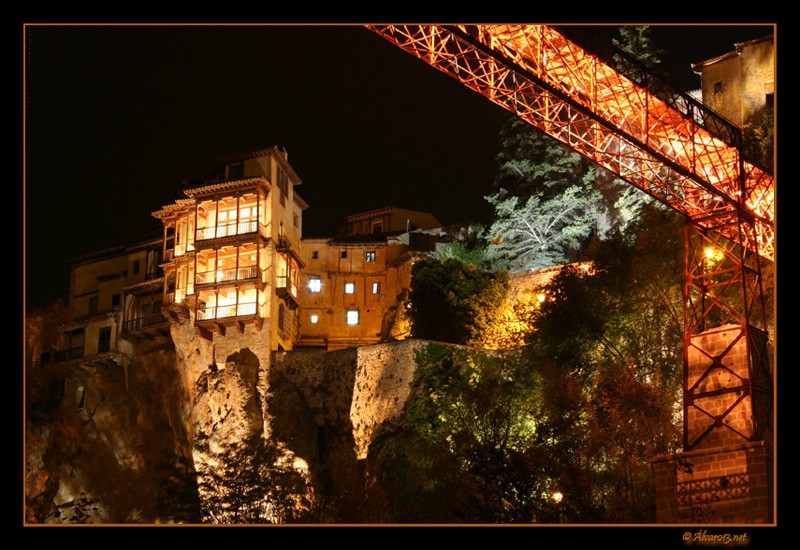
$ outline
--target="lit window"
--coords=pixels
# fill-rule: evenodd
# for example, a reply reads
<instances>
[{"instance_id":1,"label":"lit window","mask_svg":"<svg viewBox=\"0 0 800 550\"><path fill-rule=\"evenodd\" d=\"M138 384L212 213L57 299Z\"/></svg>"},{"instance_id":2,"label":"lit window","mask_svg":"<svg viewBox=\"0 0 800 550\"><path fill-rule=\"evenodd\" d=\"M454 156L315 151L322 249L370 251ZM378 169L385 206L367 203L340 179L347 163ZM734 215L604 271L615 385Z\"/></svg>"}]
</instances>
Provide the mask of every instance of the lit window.
<instances>
[{"instance_id":1,"label":"lit window","mask_svg":"<svg viewBox=\"0 0 800 550\"><path fill-rule=\"evenodd\" d=\"M348 310L346 316L346 321L348 325L357 325L359 322L359 310Z\"/></svg>"},{"instance_id":2,"label":"lit window","mask_svg":"<svg viewBox=\"0 0 800 550\"><path fill-rule=\"evenodd\" d=\"M375 262L376 260L376 252L374 251L369 251L367 252L366 253L366 262Z\"/></svg>"},{"instance_id":3,"label":"lit window","mask_svg":"<svg viewBox=\"0 0 800 550\"><path fill-rule=\"evenodd\" d=\"M309 278L308 287L310 292L317 293L321 291L321 278L317 276L313 276Z\"/></svg>"},{"instance_id":4,"label":"lit window","mask_svg":"<svg viewBox=\"0 0 800 550\"><path fill-rule=\"evenodd\" d=\"M355 291L355 283L353 282L349 282L345 283L345 293L348 294L353 294Z\"/></svg>"},{"instance_id":5,"label":"lit window","mask_svg":"<svg viewBox=\"0 0 800 550\"><path fill-rule=\"evenodd\" d=\"M317 324L319 320L319 316L316 314L311 314L310 317L310 322L313 324Z\"/></svg>"},{"instance_id":6,"label":"lit window","mask_svg":"<svg viewBox=\"0 0 800 550\"><path fill-rule=\"evenodd\" d=\"M380 289L380 284L377 282L373 282L372 287L372 293L374 294L378 294Z\"/></svg>"}]
</instances>

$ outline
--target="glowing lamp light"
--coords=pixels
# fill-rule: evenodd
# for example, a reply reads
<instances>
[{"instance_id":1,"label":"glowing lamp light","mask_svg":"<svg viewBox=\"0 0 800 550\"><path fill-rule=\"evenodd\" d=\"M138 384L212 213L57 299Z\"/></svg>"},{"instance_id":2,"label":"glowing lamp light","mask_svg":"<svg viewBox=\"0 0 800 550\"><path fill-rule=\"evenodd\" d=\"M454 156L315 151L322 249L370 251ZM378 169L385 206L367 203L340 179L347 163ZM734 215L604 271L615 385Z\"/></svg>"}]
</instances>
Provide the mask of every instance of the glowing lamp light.
<instances>
[{"instance_id":1,"label":"glowing lamp light","mask_svg":"<svg viewBox=\"0 0 800 550\"><path fill-rule=\"evenodd\" d=\"M545 301L546 297L546 295L542 293L541 293L537 295L537 300L539 303L543 303Z\"/></svg>"},{"instance_id":2,"label":"glowing lamp light","mask_svg":"<svg viewBox=\"0 0 800 550\"><path fill-rule=\"evenodd\" d=\"M563 494L559 491L555 491L557 492L552 493L551 498L556 502L554 503L559 504L563 499Z\"/></svg>"}]
</instances>

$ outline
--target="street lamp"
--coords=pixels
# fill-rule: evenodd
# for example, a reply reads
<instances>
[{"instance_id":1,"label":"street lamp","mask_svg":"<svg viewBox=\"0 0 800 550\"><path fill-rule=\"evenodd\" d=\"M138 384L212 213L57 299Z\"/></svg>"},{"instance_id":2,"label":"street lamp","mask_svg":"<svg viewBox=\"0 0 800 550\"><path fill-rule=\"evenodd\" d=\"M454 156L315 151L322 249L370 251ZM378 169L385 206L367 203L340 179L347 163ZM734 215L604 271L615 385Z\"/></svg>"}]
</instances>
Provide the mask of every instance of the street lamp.
<instances>
[{"instance_id":1,"label":"street lamp","mask_svg":"<svg viewBox=\"0 0 800 550\"><path fill-rule=\"evenodd\" d=\"M559 523L563 523L561 510L560 505L563 499L563 495L560 491L556 491L551 494L551 497L555 503L558 516Z\"/></svg>"}]
</instances>

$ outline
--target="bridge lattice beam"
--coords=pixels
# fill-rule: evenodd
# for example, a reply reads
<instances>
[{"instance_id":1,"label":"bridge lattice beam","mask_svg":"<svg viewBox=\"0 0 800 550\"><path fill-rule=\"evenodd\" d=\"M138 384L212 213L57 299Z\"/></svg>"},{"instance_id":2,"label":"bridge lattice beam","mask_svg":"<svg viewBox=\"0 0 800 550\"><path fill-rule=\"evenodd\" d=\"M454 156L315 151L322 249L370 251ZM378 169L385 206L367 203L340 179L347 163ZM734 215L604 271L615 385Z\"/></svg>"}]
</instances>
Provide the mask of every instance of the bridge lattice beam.
<instances>
[{"instance_id":1,"label":"bridge lattice beam","mask_svg":"<svg viewBox=\"0 0 800 550\"><path fill-rule=\"evenodd\" d=\"M493 101L623 179L690 218L701 227L717 232L770 260L774 259L774 181L768 171L742 160L739 149L741 136L737 129L690 97L637 82L608 62L578 46L552 27L541 25L493 25L467 26L407 25L369 25L369 29Z\"/></svg>"}]
</instances>

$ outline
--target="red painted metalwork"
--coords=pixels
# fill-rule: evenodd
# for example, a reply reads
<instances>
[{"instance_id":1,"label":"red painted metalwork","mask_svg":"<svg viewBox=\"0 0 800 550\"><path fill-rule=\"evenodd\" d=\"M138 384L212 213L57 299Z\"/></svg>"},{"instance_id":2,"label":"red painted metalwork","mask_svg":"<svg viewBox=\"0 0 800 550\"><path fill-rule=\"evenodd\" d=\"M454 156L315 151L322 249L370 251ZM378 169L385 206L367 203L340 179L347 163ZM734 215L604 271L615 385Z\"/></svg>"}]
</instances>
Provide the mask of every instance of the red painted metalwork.
<instances>
[{"instance_id":1,"label":"red painted metalwork","mask_svg":"<svg viewBox=\"0 0 800 550\"><path fill-rule=\"evenodd\" d=\"M717 318L746 327L746 333L765 333L759 258L774 261L774 180L768 171L744 160L740 155L741 131L695 100L679 92L608 42L594 41L590 51L554 27L542 25L488 25L466 26L417 25L368 25L372 31L472 89L645 192L687 216L692 230L723 250L728 266L715 276L721 285L708 286L709 273L696 271L704 263L703 251L692 247L687 234L685 346L690 345L691 337ZM753 394L754 410L761 411L755 422L761 435L772 405L771 395ZM755 360L752 376L769 381L769 362L763 356L763 344L749 354ZM685 388L685 401L690 402L689 388ZM697 442L684 441L689 448Z\"/></svg>"}]
</instances>

